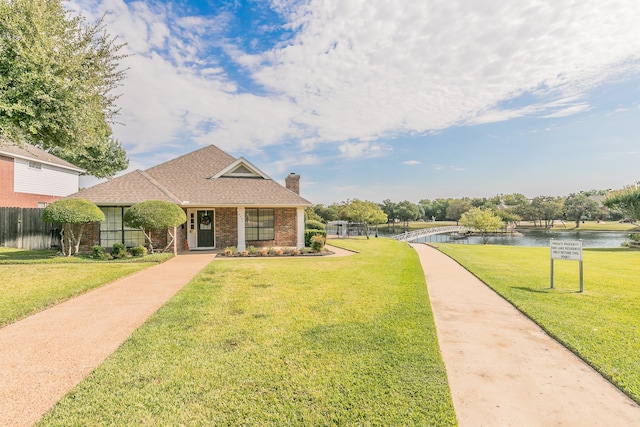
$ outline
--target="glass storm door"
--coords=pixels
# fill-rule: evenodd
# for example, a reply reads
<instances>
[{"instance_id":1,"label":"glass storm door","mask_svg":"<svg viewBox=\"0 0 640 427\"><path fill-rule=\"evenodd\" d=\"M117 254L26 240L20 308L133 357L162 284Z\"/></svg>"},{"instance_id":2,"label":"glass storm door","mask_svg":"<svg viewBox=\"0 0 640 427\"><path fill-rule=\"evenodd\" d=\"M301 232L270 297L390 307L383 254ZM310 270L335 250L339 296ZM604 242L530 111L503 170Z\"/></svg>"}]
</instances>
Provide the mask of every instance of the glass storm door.
<instances>
[{"instance_id":1,"label":"glass storm door","mask_svg":"<svg viewBox=\"0 0 640 427\"><path fill-rule=\"evenodd\" d=\"M214 247L214 210L197 210L197 247Z\"/></svg>"}]
</instances>

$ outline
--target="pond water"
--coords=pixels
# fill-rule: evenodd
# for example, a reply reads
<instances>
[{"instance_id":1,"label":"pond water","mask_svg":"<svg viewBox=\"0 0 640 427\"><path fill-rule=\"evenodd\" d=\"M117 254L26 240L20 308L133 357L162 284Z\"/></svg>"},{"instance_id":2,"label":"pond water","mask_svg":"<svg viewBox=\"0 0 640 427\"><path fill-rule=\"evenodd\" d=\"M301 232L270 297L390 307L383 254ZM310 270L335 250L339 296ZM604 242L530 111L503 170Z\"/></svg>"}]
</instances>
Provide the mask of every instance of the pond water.
<instances>
[{"instance_id":1,"label":"pond water","mask_svg":"<svg viewBox=\"0 0 640 427\"><path fill-rule=\"evenodd\" d=\"M527 246L543 246L548 247L551 238L558 240L575 240L582 239L584 248L615 248L620 247L623 242L628 239L629 232L576 231L566 231L532 230L527 229L519 231L523 236L510 235L492 236L487 244L502 245ZM450 236L446 235L436 235L424 237L416 242L434 242L468 244L481 244L482 240L480 236L473 236L458 240L452 240Z\"/></svg>"}]
</instances>

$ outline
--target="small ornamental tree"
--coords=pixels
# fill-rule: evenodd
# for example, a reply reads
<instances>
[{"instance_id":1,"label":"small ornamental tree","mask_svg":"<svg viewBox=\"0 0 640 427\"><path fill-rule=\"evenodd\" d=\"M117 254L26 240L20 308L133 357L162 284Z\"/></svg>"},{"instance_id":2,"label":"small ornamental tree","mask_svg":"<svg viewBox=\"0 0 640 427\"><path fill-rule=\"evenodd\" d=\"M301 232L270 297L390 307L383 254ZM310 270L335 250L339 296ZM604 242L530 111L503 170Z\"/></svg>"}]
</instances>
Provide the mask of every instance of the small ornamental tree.
<instances>
[{"instance_id":1,"label":"small ornamental tree","mask_svg":"<svg viewBox=\"0 0 640 427\"><path fill-rule=\"evenodd\" d=\"M473 208L461 215L460 222L463 226L476 230L481 235L483 244L487 244L491 233L497 232L500 228L504 227L504 223L502 219L490 210L478 208Z\"/></svg>"},{"instance_id":2,"label":"small ornamental tree","mask_svg":"<svg viewBox=\"0 0 640 427\"><path fill-rule=\"evenodd\" d=\"M105 218L104 213L93 203L83 199L63 199L50 204L44 209L41 218L43 222L59 223L62 225L61 232L61 252L67 256L78 253L81 240L85 225L89 223L103 221Z\"/></svg>"},{"instance_id":3,"label":"small ornamental tree","mask_svg":"<svg viewBox=\"0 0 640 427\"><path fill-rule=\"evenodd\" d=\"M123 216L123 220L126 225L133 228L138 228L142 230L148 242L150 254L154 252L153 244L151 234L154 231L167 231L171 239L163 250L164 253L175 240L176 232L176 227L186 221L186 215L182 208L175 204L170 202L159 200L151 200L138 203L130 207ZM177 254L177 248L174 244L174 254Z\"/></svg>"}]
</instances>

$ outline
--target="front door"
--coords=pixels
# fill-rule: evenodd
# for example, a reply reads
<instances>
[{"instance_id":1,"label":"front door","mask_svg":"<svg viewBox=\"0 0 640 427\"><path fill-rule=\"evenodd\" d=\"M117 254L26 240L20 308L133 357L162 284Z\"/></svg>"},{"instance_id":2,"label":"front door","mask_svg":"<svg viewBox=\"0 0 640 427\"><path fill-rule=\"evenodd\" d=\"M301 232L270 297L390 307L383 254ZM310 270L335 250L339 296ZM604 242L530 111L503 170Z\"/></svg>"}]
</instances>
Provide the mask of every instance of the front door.
<instances>
[{"instance_id":1,"label":"front door","mask_svg":"<svg viewBox=\"0 0 640 427\"><path fill-rule=\"evenodd\" d=\"M197 210L197 247L214 247L214 210Z\"/></svg>"}]
</instances>

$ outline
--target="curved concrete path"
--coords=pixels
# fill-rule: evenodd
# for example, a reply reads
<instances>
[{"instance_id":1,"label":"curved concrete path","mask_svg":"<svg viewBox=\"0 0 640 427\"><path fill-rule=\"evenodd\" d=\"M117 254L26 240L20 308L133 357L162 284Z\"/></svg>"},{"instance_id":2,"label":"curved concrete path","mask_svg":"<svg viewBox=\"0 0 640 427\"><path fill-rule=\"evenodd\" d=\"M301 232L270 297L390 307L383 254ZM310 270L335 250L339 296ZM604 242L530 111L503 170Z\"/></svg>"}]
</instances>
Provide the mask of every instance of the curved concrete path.
<instances>
[{"instance_id":1,"label":"curved concrete path","mask_svg":"<svg viewBox=\"0 0 640 427\"><path fill-rule=\"evenodd\" d=\"M215 257L215 253L190 253L175 257L161 264L137 272L0 329L0 426L30 426L41 418L52 406L120 346L129 335Z\"/></svg>"},{"instance_id":2,"label":"curved concrete path","mask_svg":"<svg viewBox=\"0 0 640 427\"><path fill-rule=\"evenodd\" d=\"M460 265L436 249L424 244L412 244L419 256L424 270L442 354L445 363L455 409L461 427L498 426L640 426L640 407L572 353L551 338L536 325Z\"/></svg>"}]
</instances>

